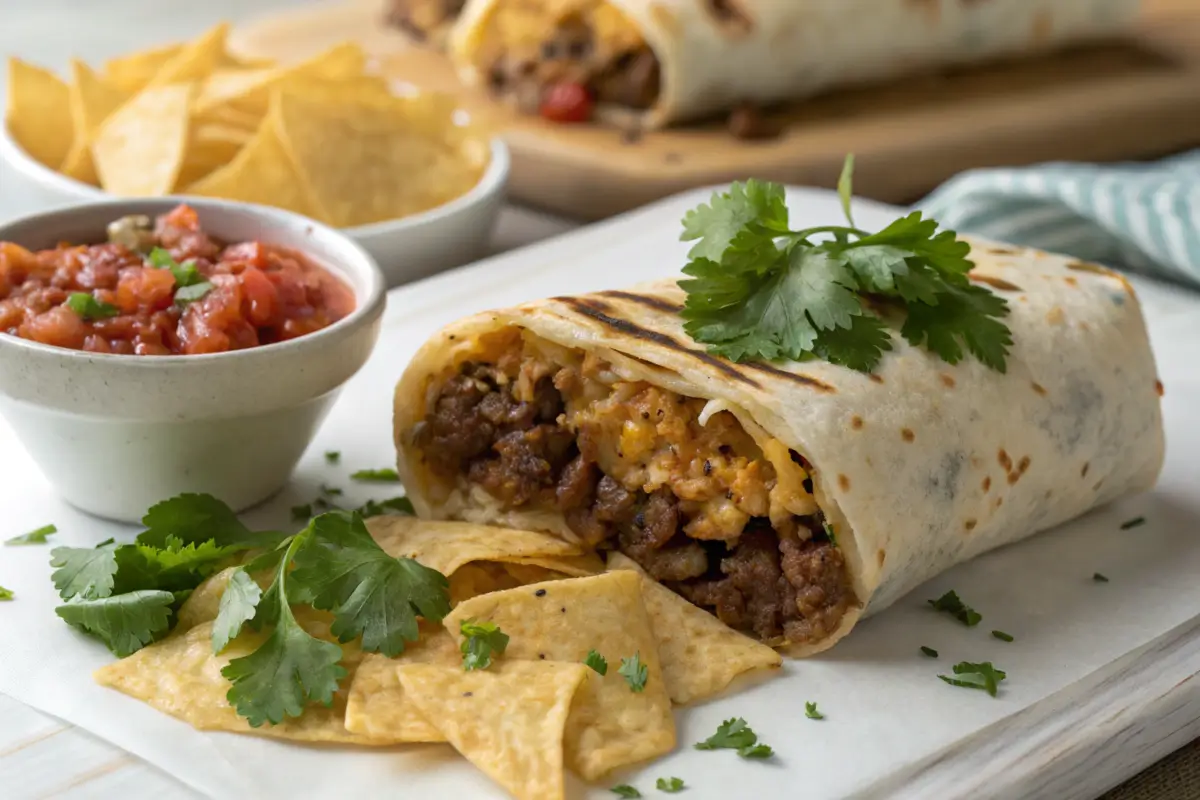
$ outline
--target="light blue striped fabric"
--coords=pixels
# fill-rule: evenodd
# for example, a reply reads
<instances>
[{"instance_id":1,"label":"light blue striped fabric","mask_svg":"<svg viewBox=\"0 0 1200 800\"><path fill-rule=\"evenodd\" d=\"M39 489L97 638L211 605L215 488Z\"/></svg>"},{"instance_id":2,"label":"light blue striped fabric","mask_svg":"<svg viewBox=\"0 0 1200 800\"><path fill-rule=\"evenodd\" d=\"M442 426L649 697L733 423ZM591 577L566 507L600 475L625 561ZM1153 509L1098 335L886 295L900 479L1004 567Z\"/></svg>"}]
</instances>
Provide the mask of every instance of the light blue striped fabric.
<instances>
[{"instance_id":1,"label":"light blue striped fabric","mask_svg":"<svg viewBox=\"0 0 1200 800\"><path fill-rule=\"evenodd\" d=\"M1200 149L1190 153L1151 163L1105 165L1053 163L1018 169L984 169L965 172L946 183L916 206L948 228L997 240L1031 246L1200 287Z\"/></svg>"}]
</instances>

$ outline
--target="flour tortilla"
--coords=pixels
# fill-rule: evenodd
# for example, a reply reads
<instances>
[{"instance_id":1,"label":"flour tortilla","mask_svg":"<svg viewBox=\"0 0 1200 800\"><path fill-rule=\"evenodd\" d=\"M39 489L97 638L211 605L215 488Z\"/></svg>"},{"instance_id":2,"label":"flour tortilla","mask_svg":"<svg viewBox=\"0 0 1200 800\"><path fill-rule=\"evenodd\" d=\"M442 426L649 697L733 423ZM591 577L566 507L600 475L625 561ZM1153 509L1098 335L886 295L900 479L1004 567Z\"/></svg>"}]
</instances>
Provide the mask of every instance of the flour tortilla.
<instances>
[{"instance_id":1,"label":"flour tortilla","mask_svg":"<svg viewBox=\"0 0 1200 800\"><path fill-rule=\"evenodd\" d=\"M631 20L662 65L662 90L658 102L647 111L634 114L645 128L657 128L727 110L744 101L768 103L803 99L835 87L895 78L940 67L1044 51L1072 43L1110 36L1126 28L1136 15L1139 0L991 0L982 3L957 0L725 0L609 0ZM473 62L489 15L508 0L470 0L451 34L449 48L461 77L470 84L484 85L487 75ZM713 8L733 8L733 14L717 13Z\"/></svg>"},{"instance_id":2,"label":"flour tortilla","mask_svg":"<svg viewBox=\"0 0 1200 800\"><path fill-rule=\"evenodd\" d=\"M972 240L973 275L1009 301L1014 343L1005 374L988 369L971 357L953 366L893 335L893 347L872 377L821 361L779 364L734 364L708 355L684 333L678 310L685 297L671 279L616 292L542 300L461 320L439 333L418 352L395 390L395 430L401 476L419 514L551 532L575 539L558 511L504 511L480 489L467 494L433 478L410 445L411 432L443 380L473 354L480 337L516 325L564 346L596 352L623 378L647 381L688 396L710 399L734 414L770 457L782 442L813 464L813 496L836 532L856 594L867 609L851 608L833 636L793 651L800 655L826 649L847 633L865 612L879 611L936 574L987 551L1057 525L1122 495L1151 487L1162 467L1164 442L1156 368L1141 310L1131 286L1115 273L1065 257Z\"/></svg>"}]
</instances>

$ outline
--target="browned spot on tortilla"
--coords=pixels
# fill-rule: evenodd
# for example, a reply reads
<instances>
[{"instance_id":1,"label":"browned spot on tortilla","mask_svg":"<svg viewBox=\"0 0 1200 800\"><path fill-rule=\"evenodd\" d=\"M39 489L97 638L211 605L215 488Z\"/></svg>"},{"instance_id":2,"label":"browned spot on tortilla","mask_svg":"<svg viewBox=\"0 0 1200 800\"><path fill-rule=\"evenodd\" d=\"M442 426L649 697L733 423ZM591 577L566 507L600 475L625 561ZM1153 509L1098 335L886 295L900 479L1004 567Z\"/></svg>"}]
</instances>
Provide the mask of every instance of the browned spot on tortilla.
<instances>
[{"instance_id":1,"label":"browned spot on tortilla","mask_svg":"<svg viewBox=\"0 0 1200 800\"><path fill-rule=\"evenodd\" d=\"M977 274L972 272L967 275L972 280L981 283L987 284L1001 291L1023 291L1020 287L1010 282L1000 278L992 276Z\"/></svg>"},{"instance_id":2,"label":"browned spot on tortilla","mask_svg":"<svg viewBox=\"0 0 1200 800\"><path fill-rule=\"evenodd\" d=\"M837 478L839 486L842 491L849 491L850 487L850 481L848 477L843 474L838 474Z\"/></svg>"},{"instance_id":3,"label":"browned spot on tortilla","mask_svg":"<svg viewBox=\"0 0 1200 800\"><path fill-rule=\"evenodd\" d=\"M964 522L964 529L967 531L972 531L976 526L978 522L974 519L969 519Z\"/></svg>"},{"instance_id":4,"label":"browned spot on tortilla","mask_svg":"<svg viewBox=\"0 0 1200 800\"><path fill-rule=\"evenodd\" d=\"M1023 474L1027 471L1031 463L1031 459L1029 456L1025 456L1020 459L1017 465L1017 469L1018 473Z\"/></svg>"},{"instance_id":5,"label":"browned spot on tortilla","mask_svg":"<svg viewBox=\"0 0 1200 800\"><path fill-rule=\"evenodd\" d=\"M1160 380L1155 380L1155 390L1156 394L1160 397L1164 396L1165 392L1164 384Z\"/></svg>"},{"instance_id":6,"label":"browned spot on tortilla","mask_svg":"<svg viewBox=\"0 0 1200 800\"><path fill-rule=\"evenodd\" d=\"M1104 481L1103 478L1102 479L1096 482L1093 487L1093 491L1098 491L1102 485Z\"/></svg>"},{"instance_id":7,"label":"browned spot on tortilla","mask_svg":"<svg viewBox=\"0 0 1200 800\"><path fill-rule=\"evenodd\" d=\"M1037 382L1032 382L1032 387L1035 392L1040 395L1044 396L1047 394L1047 390Z\"/></svg>"},{"instance_id":8,"label":"browned spot on tortilla","mask_svg":"<svg viewBox=\"0 0 1200 800\"><path fill-rule=\"evenodd\" d=\"M599 301L570 297L561 297L556 300L571 307L574 311L597 321L615 330L635 338L642 339L690 356L732 378L756 388L762 388L754 379L744 374L728 362L701 351L691 350L665 334L645 329L627 320L610 316L604 312L611 309Z\"/></svg>"},{"instance_id":9,"label":"browned spot on tortilla","mask_svg":"<svg viewBox=\"0 0 1200 800\"><path fill-rule=\"evenodd\" d=\"M741 38L751 33L754 28L754 22L742 6L737 0L700 0L702 7L714 20L719 31L731 38Z\"/></svg>"},{"instance_id":10,"label":"browned spot on tortilla","mask_svg":"<svg viewBox=\"0 0 1200 800\"><path fill-rule=\"evenodd\" d=\"M982 460L975 456L970 456L970 462L973 468L979 468L983 466Z\"/></svg>"},{"instance_id":11,"label":"browned spot on tortilla","mask_svg":"<svg viewBox=\"0 0 1200 800\"><path fill-rule=\"evenodd\" d=\"M1028 297L1024 295L1023 295L1018 298L1019 302L1028 302Z\"/></svg>"},{"instance_id":12,"label":"browned spot on tortilla","mask_svg":"<svg viewBox=\"0 0 1200 800\"><path fill-rule=\"evenodd\" d=\"M886 552L882 549L878 549L876 555L877 565L881 568L883 567L886 557Z\"/></svg>"},{"instance_id":13,"label":"browned spot on tortilla","mask_svg":"<svg viewBox=\"0 0 1200 800\"><path fill-rule=\"evenodd\" d=\"M1043 10L1036 14L1033 20L1030 35L1032 43L1036 46L1042 45L1048 42L1053 32L1053 18L1049 12Z\"/></svg>"},{"instance_id":14,"label":"browned spot on tortilla","mask_svg":"<svg viewBox=\"0 0 1200 800\"><path fill-rule=\"evenodd\" d=\"M667 313L678 314L684 307L661 298L614 290L599 293L604 296L636 303Z\"/></svg>"},{"instance_id":15,"label":"browned spot on tortilla","mask_svg":"<svg viewBox=\"0 0 1200 800\"><path fill-rule=\"evenodd\" d=\"M1084 331L1090 331L1090 325L1085 321L1079 321L1079 328Z\"/></svg>"},{"instance_id":16,"label":"browned spot on tortilla","mask_svg":"<svg viewBox=\"0 0 1200 800\"><path fill-rule=\"evenodd\" d=\"M915 437L914 433L911 429L907 428L901 428L901 435L902 439L906 442L910 442L914 441Z\"/></svg>"},{"instance_id":17,"label":"browned spot on tortilla","mask_svg":"<svg viewBox=\"0 0 1200 800\"><path fill-rule=\"evenodd\" d=\"M854 415L851 419L851 427L855 430L861 430L864 425L864 421L860 416Z\"/></svg>"},{"instance_id":18,"label":"browned spot on tortilla","mask_svg":"<svg viewBox=\"0 0 1200 800\"><path fill-rule=\"evenodd\" d=\"M999 508L1002 505L1003 501L1003 497L1001 496L997 496L994 505L995 508Z\"/></svg>"},{"instance_id":19,"label":"browned spot on tortilla","mask_svg":"<svg viewBox=\"0 0 1200 800\"><path fill-rule=\"evenodd\" d=\"M1055 325L1062 324L1065 318L1065 315L1061 307L1055 306L1047 312L1045 319L1048 324Z\"/></svg>"},{"instance_id":20,"label":"browned spot on tortilla","mask_svg":"<svg viewBox=\"0 0 1200 800\"><path fill-rule=\"evenodd\" d=\"M770 375L788 380L828 393L836 393L836 388L829 384L806 375L785 371L768 363L755 361L742 364L743 368L753 369Z\"/></svg>"},{"instance_id":21,"label":"browned spot on tortilla","mask_svg":"<svg viewBox=\"0 0 1200 800\"><path fill-rule=\"evenodd\" d=\"M1086 477L1087 474L1090 468L1090 462L1086 462L1081 469L1081 477Z\"/></svg>"},{"instance_id":22,"label":"browned spot on tortilla","mask_svg":"<svg viewBox=\"0 0 1200 800\"><path fill-rule=\"evenodd\" d=\"M1045 493L1045 498L1049 499L1053 494L1053 490L1052 489L1048 489Z\"/></svg>"},{"instance_id":23,"label":"browned spot on tortilla","mask_svg":"<svg viewBox=\"0 0 1200 800\"><path fill-rule=\"evenodd\" d=\"M985 493L989 491L991 484L991 480L990 476L986 476L983 480L981 485L982 489Z\"/></svg>"},{"instance_id":24,"label":"browned spot on tortilla","mask_svg":"<svg viewBox=\"0 0 1200 800\"><path fill-rule=\"evenodd\" d=\"M871 381L881 384L884 383L882 376L872 373L868 376Z\"/></svg>"},{"instance_id":25,"label":"browned spot on tortilla","mask_svg":"<svg viewBox=\"0 0 1200 800\"><path fill-rule=\"evenodd\" d=\"M1013 255L1018 254L1022 251L1016 248L1004 246L990 246L983 248L987 252L999 255Z\"/></svg>"},{"instance_id":26,"label":"browned spot on tortilla","mask_svg":"<svg viewBox=\"0 0 1200 800\"><path fill-rule=\"evenodd\" d=\"M942 383L947 387L952 388L956 386L956 382L952 375L944 374L944 373L940 375Z\"/></svg>"},{"instance_id":27,"label":"browned spot on tortilla","mask_svg":"<svg viewBox=\"0 0 1200 800\"><path fill-rule=\"evenodd\" d=\"M1078 282L1075 278L1071 276L1064 277L1064 282L1068 285L1074 287L1078 287Z\"/></svg>"},{"instance_id":28,"label":"browned spot on tortilla","mask_svg":"<svg viewBox=\"0 0 1200 800\"><path fill-rule=\"evenodd\" d=\"M1066 265L1067 269L1101 275L1109 277L1114 277L1112 272L1096 264L1079 261L1071 262Z\"/></svg>"},{"instance_id":29,"label":"browned spot on tortilla","mask_svg":"<svg viewBox=\"0 0 1200 800\"><path fill-rule=\"evenodd\" d=\"M938 24L941 18L941 0L907 0L908 5L917 11L926 15L931 23L935 25Z\"/></svg>"},{"instance_id":30,"label":"browned spot on tortilla","mask_svg":"<svg viewBox=\"0 0 1200 800\"><path fill-rule=\"evenodd\" d=\"M1010 457L1002 447L998 452L998 462L1006 472L1011 471L1012 466L1012 462Z\"/></svg>"}]
</instances>

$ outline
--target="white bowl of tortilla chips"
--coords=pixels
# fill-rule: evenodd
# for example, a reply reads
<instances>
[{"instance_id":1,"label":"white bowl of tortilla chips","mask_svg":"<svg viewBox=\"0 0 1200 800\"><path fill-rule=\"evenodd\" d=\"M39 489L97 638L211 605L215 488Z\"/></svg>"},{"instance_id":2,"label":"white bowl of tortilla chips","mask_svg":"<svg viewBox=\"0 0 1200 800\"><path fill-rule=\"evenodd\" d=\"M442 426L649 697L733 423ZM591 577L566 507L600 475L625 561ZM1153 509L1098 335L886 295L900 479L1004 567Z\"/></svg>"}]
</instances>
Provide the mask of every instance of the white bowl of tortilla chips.
<instances>
[{"instance_id":1,"label":"white bowl of tortilla chips","mask_svg":"<svg viewBox=\"0 0 1200 800\"><path fill-rule=\"evenodd\" d=\"M218 25L197 39L111 59L99 71L73 59L68 79L14 58L8 61L8 107L0 134L0 158L9 168L9 179L36 210L109 196L199 195L279 207L345 230L374 256L393 286L481 257L502 204L509 171L509 155L503 143L479 132L448 97L432 94L403 95L373 71L358 45L341 44L304 61L285 65L240 59L226 50L227 25Z\"/></svg>"}]
</instances>

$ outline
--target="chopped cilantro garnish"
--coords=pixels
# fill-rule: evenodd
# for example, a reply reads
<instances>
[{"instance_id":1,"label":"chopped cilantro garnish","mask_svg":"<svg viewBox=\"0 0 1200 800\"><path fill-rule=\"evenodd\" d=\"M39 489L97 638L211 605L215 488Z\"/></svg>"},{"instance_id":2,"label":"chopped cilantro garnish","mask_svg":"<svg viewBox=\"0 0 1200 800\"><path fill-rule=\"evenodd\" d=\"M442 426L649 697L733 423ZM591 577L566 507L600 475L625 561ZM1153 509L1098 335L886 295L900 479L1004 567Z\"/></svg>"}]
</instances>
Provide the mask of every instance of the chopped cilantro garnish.
<instances>
[{"instance_id":1,"label":"chopped cilantro garnish","mask_svg":"<svg viewBox=\"0 0 1200 800\"><path fill-rule=\"evenodd\" d=\"M833 528L828 522L822 523L823 529L830 543L835 547L837 547L837 539Z\"/></svg>"},{"instance_id":2,"label":"chopped cilantro garnish","mask_svg":"<svg viewBox=\"0 0 1200 800\"><path fill-rule=\"evenodd\" d=\"M69 308L85 321L108 318L118 315L121 311L118 307L109 303L97 300L91 293L83 292L73 292L68 297L66 303Z\"/></svg>"},{"instance_id":3,"label":"chopped cilantro garnish","mask_svg":"<svg viewBox=\"0 0 1200 800\"><path fill-rule=\"evenodd\" d=\"M508 635L502 632L494 622L479 622L468 619L460 622L460 632L464 638L460 646L463 657L463 667L465 671L488 669L491 664L492 654L503 655L510 640Z\"/></svg>"},{"instance_id":4,"label":"chopped cilantro garnish","mask_svg":"<svg viewBox=\"0 0 1200 800\"><path fill-rule=\"evenodd\" d=\"M640 660L640 653L636 653L631 657L622 659L617 673L624 677L633 692L638 693L644 691L648 676L648 667Z\"/></svg>"},{"instance_id":5,"label":"chopped cilantro garnish","mask_svg":"<svg viewBox=\"0 0 1200 800\"><path fill-rule=\"evenodd\" d=\"M160 247L155 247L146 258L152 267L170 270L175 280L174 302L181 306L201 299L214 287L197 268L194 261L188 260L181 265L172 257L168 251Z\"/></svg>"},{"instance_id":6,"label":"chopped cilantro garnish","mask_svg":"<svg viewBox=\"0 0 1200 800\"><path fill-rule=\"evenodd\" d=\"M939 657L938 651L932 648L925 646L920 646L920 652L928 657L935 658Z\"/></svg>"},{"instance_id":7,"label":"chopped cilantro garnish","mask_svg":"<svg viewBox=\"0 0 1200 800\"><path fill-rule=\"evenodd\" d=\"M321 494L327 496L339 496L343 494L343 490L339 488L329 486L325 484L321 484L320 489Z\"/></svg>"},{"instance_id":8,"label":"chopped cilantro garnish","mask_svg":"<svg viewBox=\"0 0 1200 800\"><path fill-rule=\"evenodd\" d=\"M1004 373L1012 333L1000 319L1010 312L1005 299L968 280L970 245L915 211L875 233L844 226L825 226L794 231L790 229L783 185L752 180L737 184L684 215L682 241L695 241L680 285L688 295L683 314L686 332L712 352L736 361L820 358L861 371L871 371L892 346L890 331L874 308L883 305L906 315L900 334L914 346L924 346L950 364L961 361L965 350L991 368ZM853 159L848 157L839 186L848 221Z\"/></svg>"},{"instance_id":9,"label":"chopped cilantro garnish","mask_svg":"<svg viewBox=\"0 0 1200 800\"><path fill-rule=\"evenodd\" d=\"M948 613L969 627L977 625L983 617L960 599L955 591L951 590L936 600L927 601L935 610Z\"/></svg>"},{"instance_id":10,"label":"chopped cilantro garnish","mask_svg":"<svg viewBox=\"0 0 1200 800\"><path fill-rule=\"evenodd\" d=\"M608 667L607 661L600 653L593 649L587 655L584 664L602 676L606 675Z\"/></svg>"},{"instance_id":11,"label":"chopped cilantro garnish","mask_svg":"<svg viewBox=\"0 0 1200 800\"><path fill-rule=\"evenodd\" d=\"M324 457L327 464L334 465L339 463L341 455L340 451L329 450L324 452Z\"/></svg>"},{"instance_id":12,"label":"chopped cilantro garnish","mask_svg":"<svg viewBox=\"0 0 1200 800\"><path fill-rule=\"evenodd\" d=\"M399 482L399 476L397 472L394 468L381 468L377 469L369 469L359 470L351 474L351 480L367 482Z\"/></svg>"},{"instance_id":13,"label":"chopped cilantro garnish","mask_svg":"<svg viewBox=\"0 0 1200 800\"><path fill-rule=\"evenodd\" d=\"M313 506L311 502L306 504L299 505L291 507L291 515L293 520L298 521L305 521L309 519L313 516Z\"/></svg>"},{"instance_id":14,"label":"chopped cilantro garnish","mask_svg":"<svg viewBox=\"0 0 1200 800\"><path fill-rule=\"evenodd\" d=\"M818 709L816 702L805 702L805 716L810 719L817 720L822 720L826 717Z\"/></svg>"},{"instance_id":15,"label":"chopped cilantro garnish","mask_svg":"<svg viewBox=\"0 0 1200 800\"><path fill-rule=\"evenodd\" d=\"M1006 678L1006 673L994 667L991 662L974 663L970 662L961 662L952 666L954 677L943 675L937 675L940 679L951 685L987 691L993 697L997 696L998 684Z\"/></svg>"},{"instance_id":16,"label":"chopped cilantro garnish","mask_svg":"<svg viewBox=\"0 0 1200 800\"><path fill-rule=\"evenodd\" d=\"M41 544L47 543L47 537L58 532L56 526L52 524L48 524L27 533L12 537L4 543L9 546Z\"/></svg>"},{"instance_id":17,"label":"chopped cilantro garnish","mask_svg":"<svg viewBox=\"0 0 1200 800\"><path fill-rule=\"evenodd\" d=\"M1138 527L1144 524L1146 520L1143 516L1139 516L1126 521L1120 525L1120 530L1127 530Z\"/></svg>"},{"instance_id":18,"label":"chopped cilantro garnish","mask_svg":"<svg viewBox=\"0 0 1200 800\"><path fill-rule=\"evenodd\" d=\"M1104 583L1109 582L1109 578L1104 575L1100 573L1096 572L1093 576L1093 580L1096 582L1102 582Z\"/></svg>"},{"instance_id":19,"label":"chopped cilantro garnish","mask_svg":"<svg viewBox=\"0 0 1200 800\"><path fill-rule=\"evenodd\" d=\"M625 798L641 798L642 794L635 787L624 784L612 786L610 791L620 797Z\"/></svg>"},{"instance_id":20,"label":"chopped cilantro garnish","mask_svg":"<svg viewBox=\"0 0 1200 800\"><path fill-rule=\"evenodd\" d=\"M682 791L685 787L684 781L677 777L663 778L659 777L656 782L656 788L660 791L668 793L676 793Z\"/></svg>"},{"instance_id":21,"label":"chopped cilantro garnish","mask_svg":"<svg viewBox=\"0 0 1200 800\"><path fill-rule=\"evenodd\" d=\"M365 518L384 515L390 513L408 515L415 515L415 510L410 500L404 496L398 496L381 501L369 500L357 509L358 513Z\"/></svg>"},{"instance_id":22,"label":"chopped cilantro garnish","mask_svg":"<svg viewBox=\"0 0 1200 800\"><path fill-rule=\"evenodd\" d=\"M743 718L734 718L725 721L718 728L716 733L703 742L693 745L697 749L703 750L724 749L736 749L742 758L768 758L773 755L773 751L769 746L759 743L757 736Z\"/></svg>"},{"instance_id":23,"label":"chopped cilantro garnish","mask_svg":"<svg viewBox=\"0 0 1200 800\"><path fill-rule=\"evenodd\" d=\"M1014 638L1011 634L998 630L992 630L991 635L997 639L1006 642L1013 642Z\"/></svg>"},{"instance_id":24,"label":"chopped cilantro garnish","mask_svg":"<svg viewBox=\"0 0 1200 800\"><path fill-rule=\"evenodd\" d=\"M13 599L14 595L12 591L0 585L0 601L10 601Z\"/></svg>"}]
</instances>

